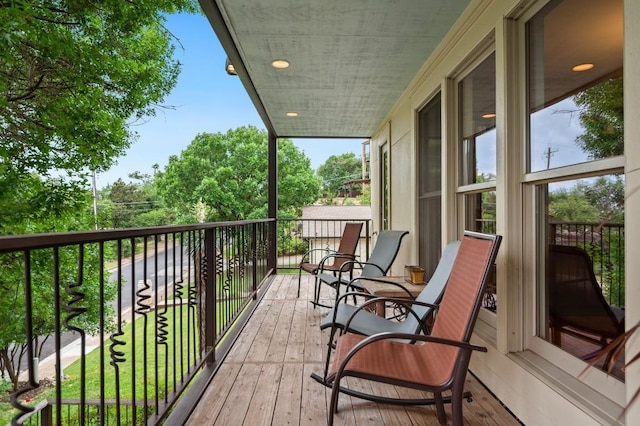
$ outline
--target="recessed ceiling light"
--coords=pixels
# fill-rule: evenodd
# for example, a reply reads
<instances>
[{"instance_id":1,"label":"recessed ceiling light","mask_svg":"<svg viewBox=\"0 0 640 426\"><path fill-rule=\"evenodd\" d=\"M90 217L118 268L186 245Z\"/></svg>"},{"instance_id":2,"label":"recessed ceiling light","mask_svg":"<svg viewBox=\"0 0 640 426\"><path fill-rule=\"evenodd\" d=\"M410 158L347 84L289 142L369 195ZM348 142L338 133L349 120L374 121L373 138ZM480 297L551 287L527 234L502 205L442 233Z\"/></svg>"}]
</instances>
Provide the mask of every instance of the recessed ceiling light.
<instances>
[{"instance_id":1,"label":"recessed ceiling light","mask_svg":"<svg viewBox=\"0 0 640 426\"><path fill-rule=\"evenodd\" d=\"M291 117L297 117L298 115L298 113L296 112L288 112L287 111L286 116Z\"/></svg>"},{"instance_id":2,"label":"recessed ceiling light","mask_svg":"<svg viewBox=\"0 0 640 426\"><path fill-rule=\"evenodd\" d=\"M271 63L274 68L281 69L285 69L289 67L291 65L290 64L287 60L281 59L276 59Z\"/></svg>"},{"instance_id":3,"label":"recessed ceiling light","mask_svg":"<svg viewBox=\"0 0 640 426\"><path fill-rule=\"evenodd\" d=\"M482 115L482 118L488 119L492 118L494 118L496 117L496 113L486 113Z\"/></svg>"},{"instance_id":4,"label":"recessed ceiling light","mask_svg":"<svg viewBox=\"0 0 640 426\"><path fill-rule=\"evenodd\" d=\"M593 68L595 64L591 63L583 63L581 64L580 64L573 66L572 70L576 72L580 72L589 70Z\"/></svg>"}]
</instances>

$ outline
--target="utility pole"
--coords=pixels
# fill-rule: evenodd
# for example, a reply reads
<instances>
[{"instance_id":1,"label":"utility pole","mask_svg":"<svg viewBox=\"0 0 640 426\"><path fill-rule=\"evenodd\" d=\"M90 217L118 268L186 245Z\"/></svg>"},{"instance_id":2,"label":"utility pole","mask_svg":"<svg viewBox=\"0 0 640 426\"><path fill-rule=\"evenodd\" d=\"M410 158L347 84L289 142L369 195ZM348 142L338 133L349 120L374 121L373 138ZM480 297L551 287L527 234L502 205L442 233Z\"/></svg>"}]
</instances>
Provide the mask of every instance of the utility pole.
<instances>
[{"instance_id":1,"label":"utility pole","mask_svg":"<svg viewBox=\"0 0 640 426\"><path fill-rule=\"evenodd\" d=\"M549 169L550 167L550 163L551 157L559 150L557 149L551 149L551 147L549 145L546 152L544 155L545 158L546 156L547 162L546 169Z\"/></svg>"},{"instance_id":2,"label":"utility pole","mask_svg":"<svg viewBox=\"0 0 640 426\"><path fill-rule=\"evenodd\" d=\"M98 230L98 216L97 197L96 178L96 174L95 170L93 171L92 182L93 201L94 221L95 225L95 229Z\"/></svg>"}]
</instances>

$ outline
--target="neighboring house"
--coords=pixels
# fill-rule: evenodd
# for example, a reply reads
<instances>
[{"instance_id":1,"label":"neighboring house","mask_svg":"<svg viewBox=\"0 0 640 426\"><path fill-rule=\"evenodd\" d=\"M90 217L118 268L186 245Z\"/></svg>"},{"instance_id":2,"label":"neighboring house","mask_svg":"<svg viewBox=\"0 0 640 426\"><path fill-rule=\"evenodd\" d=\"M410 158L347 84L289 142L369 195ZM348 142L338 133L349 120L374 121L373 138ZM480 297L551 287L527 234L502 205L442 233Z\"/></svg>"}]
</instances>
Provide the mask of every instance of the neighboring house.
<instances>
[{"instance_id":1,"label":"neighboring house","mask_svg":"<svg viewBox=\"0 0 640 426\"><path fill-rule=\"evenodd\" d=\"M371 219L371 206L323 206L313 205L303 207L302 218L302 228L300 236L309 242L309 249L329 248L334 250L338 247L343 230L345 222L355 222L364 221L360 239L356 251L357 259L365 261L368 257L368 243L370 235L367 235L367 228L371 232L366 223ZM313 263L317 263L323 254L319 252L309 260Z\"/></svg>"}]
</instances>

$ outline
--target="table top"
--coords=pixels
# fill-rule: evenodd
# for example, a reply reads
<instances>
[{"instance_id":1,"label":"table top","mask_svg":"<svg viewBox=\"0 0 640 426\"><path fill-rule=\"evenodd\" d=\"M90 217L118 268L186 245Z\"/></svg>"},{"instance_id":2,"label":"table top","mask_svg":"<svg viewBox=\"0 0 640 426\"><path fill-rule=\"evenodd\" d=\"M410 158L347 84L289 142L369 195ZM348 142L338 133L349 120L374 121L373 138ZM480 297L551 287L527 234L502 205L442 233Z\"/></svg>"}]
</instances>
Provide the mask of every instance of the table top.
<instances>
[{"instance_id":1,"label":"table top","mask_svg":"<svg viewBox=\"0 0 640 426\"><path fill-rule=\"evenodd\" d=\"M426 285L426 283L414 284L407 281L404 276L385 276L383 277L376 277L375 280L362 278L357 281L360 284L371 294L381 297L407 297L407 293L396 285L377 281L380 280L388 281L400 285L409 291L414 298L417 297Z\"/></svg>"}]
</instances>

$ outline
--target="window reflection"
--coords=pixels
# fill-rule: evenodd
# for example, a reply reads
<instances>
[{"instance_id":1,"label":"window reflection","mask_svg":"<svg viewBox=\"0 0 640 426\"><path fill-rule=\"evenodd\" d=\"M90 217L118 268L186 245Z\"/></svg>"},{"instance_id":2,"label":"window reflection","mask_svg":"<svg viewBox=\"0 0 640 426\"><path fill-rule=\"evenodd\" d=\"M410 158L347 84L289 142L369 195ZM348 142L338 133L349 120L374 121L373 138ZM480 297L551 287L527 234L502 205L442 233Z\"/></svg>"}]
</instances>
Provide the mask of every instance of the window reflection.
<instances>
[{"instance_id":1,"label":"window reflection","mask_svg":"<svg viewBox=\"0 0 640 426\"><path fill-rule=\"evenodd\" d=\"M624 265L624 175L615 174L590 178L539 185L540 207L545 213L543 226L547 231L547 239L543 249L546 266L546 284L540 296L544 301L539 334L555 345L576 356L586 360L624 331L624 298L625 288ZM622 367L618 366L614 371L614 376L624 378ZM605 358L597 364L604 369L609 366Z\"/></svg>"},{"instance_id":2,"label":"window reflection","mask_svg":"<svg viewBox=\"0 0 640 426\"><path fill-rule=\"evenodd\" d=\"M624 330L624 182L622 173L598 172L598 162L582 177L573 175L572 170L561 167L624 154L623 138L622 51L623 41L622 0L552 0L527 23L529 134L528 171L533 173L550 169L556 169L549 182L549 175L543 175L544 181L536 182L538 227L536 234L544 237L538 241L538 335L576 357L587 361ZM625 380L621 360L612 369L613 376ZM608 362L604 357L596 364L606 370ZM580 72L574 70L575 65L583 65Z\"/></svg>"},{"instance_id":3,"label":"window reflection","mask_svg":"<svg viewBox=\"0 0 640 426\"><path fill-rule=\"evenodd\" d=\"M496 114L495 93L495 53L492 53L484 60L459 83L461 133L462 137L460 143L460 180L462 185L485 181L495 180L496 174L496 142L495 119Z\"/></svg>"},{"instance_id":4,"label":"window reflection","mask_svg":"<svg viewBox=\"0 0 640 426\"><path fill-rule=\"evenodd\" d=\"M623 41L622 12L622 1L566 0L554 0L542 9L527 25L528 39L530 139L529 171L535 172L623 154L622 51ZM589 64L584 71L573 71L583 64Z\"/></svg>"}]
</instances>

